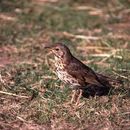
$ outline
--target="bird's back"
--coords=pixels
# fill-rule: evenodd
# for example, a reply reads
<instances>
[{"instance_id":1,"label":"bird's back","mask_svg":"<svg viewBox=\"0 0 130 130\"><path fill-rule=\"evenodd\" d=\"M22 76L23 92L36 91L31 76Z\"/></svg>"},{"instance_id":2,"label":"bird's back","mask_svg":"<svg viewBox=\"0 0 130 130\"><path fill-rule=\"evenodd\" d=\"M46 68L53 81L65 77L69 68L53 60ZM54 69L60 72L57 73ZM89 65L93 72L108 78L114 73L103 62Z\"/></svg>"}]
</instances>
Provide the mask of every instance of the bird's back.
<instances>
[{"instance_id":1,"label":"bird's back","mask_svg":"<svg viewBox=\"0 0 130 130\"><path fill-rule=\"evenodd\" d=\"M70 62L68 66L67 65L67 70L69 74L78 79L80 83L81 82L83 84L89 83L92 84L96 85L100 86L98 85L102 86L103 85L100 81L96 74L91 68L87 66L77 59L78 58L73 57Z\"/></svg>"}]
</instances>

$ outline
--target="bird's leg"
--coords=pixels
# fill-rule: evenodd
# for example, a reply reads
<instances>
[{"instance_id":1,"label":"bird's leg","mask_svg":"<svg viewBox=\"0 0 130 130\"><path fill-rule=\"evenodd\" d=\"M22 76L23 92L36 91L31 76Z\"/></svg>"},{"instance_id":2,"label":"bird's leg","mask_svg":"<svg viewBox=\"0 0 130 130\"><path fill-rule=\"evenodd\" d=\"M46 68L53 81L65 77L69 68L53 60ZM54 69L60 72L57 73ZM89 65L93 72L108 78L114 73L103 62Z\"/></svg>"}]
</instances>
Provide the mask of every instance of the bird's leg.
<instances>
[{"instance_id":1,"label":"bird's leg","mask_svg":"<svg viewBox=\"0 0 130 130\"><path fill-rule=\"evenodd\" d=\"M80 99L82 95L82 91L83 90L79 89L79 92L75 106L76 104L76 107L79 103Z\"/></svg>"},{"instance_id":2,"label":"bird's leg","mask_svg":"<svg viewBox=\"0 0 130 130\"><path fill-rule=\"evenodd\" d=\"M76 93L77 91L76 90L72 90L72 95L71 102L72 104L74 100L75 102Z\"/></svg>"}]
</instances>

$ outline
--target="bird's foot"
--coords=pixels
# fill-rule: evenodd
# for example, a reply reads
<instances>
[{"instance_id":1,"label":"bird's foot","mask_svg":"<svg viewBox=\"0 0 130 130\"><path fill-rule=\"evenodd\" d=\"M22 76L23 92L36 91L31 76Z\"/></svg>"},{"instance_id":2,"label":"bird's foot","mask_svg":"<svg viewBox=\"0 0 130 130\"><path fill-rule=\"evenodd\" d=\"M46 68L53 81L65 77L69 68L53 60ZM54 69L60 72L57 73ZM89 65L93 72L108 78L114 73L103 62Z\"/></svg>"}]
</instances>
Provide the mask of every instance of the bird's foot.
<instances>
[{"instance_id":1,"label":"bird's foot","mask_svg":"<svg viewBox=\"0 0 130 130\"><path fill-rule=\"evenodd\" d=\"M72 92L71 105L74 101L75 103L76 98L76 94L77 92L78 91L74 90Z\"/></svg>"},{"instance_id":2,"label":"bird's foot","mask_svg":"<svg viewBox=\"0 0 130 130\"><path fill-rule=\"evenodd\" d=\"M77 106L80 102L80 99L82 95L82 90L81 89L77 92L79 92L76 102L75 106L76 104Z\"/></svg>"},{"instance_id":3,"label":"bird's foot","mask_svg":"<svg viewBox=\"0 0 130 130\"><path fill-rule=\"evenodd\" d=\"M82 90L78 89L80 90L73 90L73 92L72 96L71 101L70 101L64 104L69 105L75 104L73 105L76 107L78 107L84 105L84 103L80 103L80 99L82 95Z\"/></svg>"},{"instance_id":4,"label":"bird's foot","mask_svg":"<svg viewBox=\"0 0 130 130\"><path fill-rule=\"evenodd\" d=\"M77 104L76 102L75 107L75 108L79 108L78 109L82 107L83 105L84 107L85 102L83 101L84 102L80 102Z\"/></svg>"}]
</instances>

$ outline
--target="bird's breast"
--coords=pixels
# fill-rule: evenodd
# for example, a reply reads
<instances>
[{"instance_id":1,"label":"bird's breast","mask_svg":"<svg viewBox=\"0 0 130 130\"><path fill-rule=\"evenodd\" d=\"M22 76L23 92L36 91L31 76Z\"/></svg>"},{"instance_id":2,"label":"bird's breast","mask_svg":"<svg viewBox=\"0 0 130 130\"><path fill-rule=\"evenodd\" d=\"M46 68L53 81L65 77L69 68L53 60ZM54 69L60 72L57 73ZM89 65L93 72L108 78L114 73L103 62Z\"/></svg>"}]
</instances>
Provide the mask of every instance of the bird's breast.
<instances>
[{"instance_id":1,"label":"bird's breast","mask_svg":"<svg viewBox=\"0 0 130 130\"><path fill-rule=\"evenodd\" d=\"M62 60L57 57L55 57L55 67L59 69L63 69L64 67L62 61Z\"/></svg>"},{"instance_id":2,"label":"bird's breast","mask_svg":"<svg viewBox=\"0 0 130 130\"><path fill-rule=\"evenodd\" d=\"M74 87L75 86L80 86L80 85L77 79L73 77L69 74L68 74L66 70L64 69L57 68L56 71L58 78L65 83L66 83Z\"/></svg>"},{"instance_id":3,"label":"bird's breast","mask_svg":"<svg viewBox=\"0 0 130 130\"><path fill-rule=\"evenodd\" d=\"M77 79L73 77L69 74L68 73L66 69L66 65L62 62L62 60L56 57L55 56L55 61L56 73L59 79L65 83L70 84L72 86L80 86Z\"/></svg>"}]
</instances>

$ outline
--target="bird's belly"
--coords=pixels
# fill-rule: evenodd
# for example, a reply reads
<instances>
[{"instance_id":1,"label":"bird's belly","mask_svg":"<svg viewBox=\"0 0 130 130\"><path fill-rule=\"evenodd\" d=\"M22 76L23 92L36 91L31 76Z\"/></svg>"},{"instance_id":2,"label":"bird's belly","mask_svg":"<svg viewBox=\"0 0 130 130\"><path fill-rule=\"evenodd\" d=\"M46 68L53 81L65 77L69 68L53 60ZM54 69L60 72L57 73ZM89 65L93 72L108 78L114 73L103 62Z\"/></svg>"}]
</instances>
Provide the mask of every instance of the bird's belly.
<instances>
[{"instance_id":1,"label":"bird's belly","mask_svg":"<svg viewBox=\"0 0 130 130\"><path fill-rule=\"evenodd\" d=\"M79 86L78 80L77 80L70 75L65 71L58 71L57 69L57 75L59 79L63 81L63 82L71 85L72 86Z\"/></svg>"}]
</instances>

